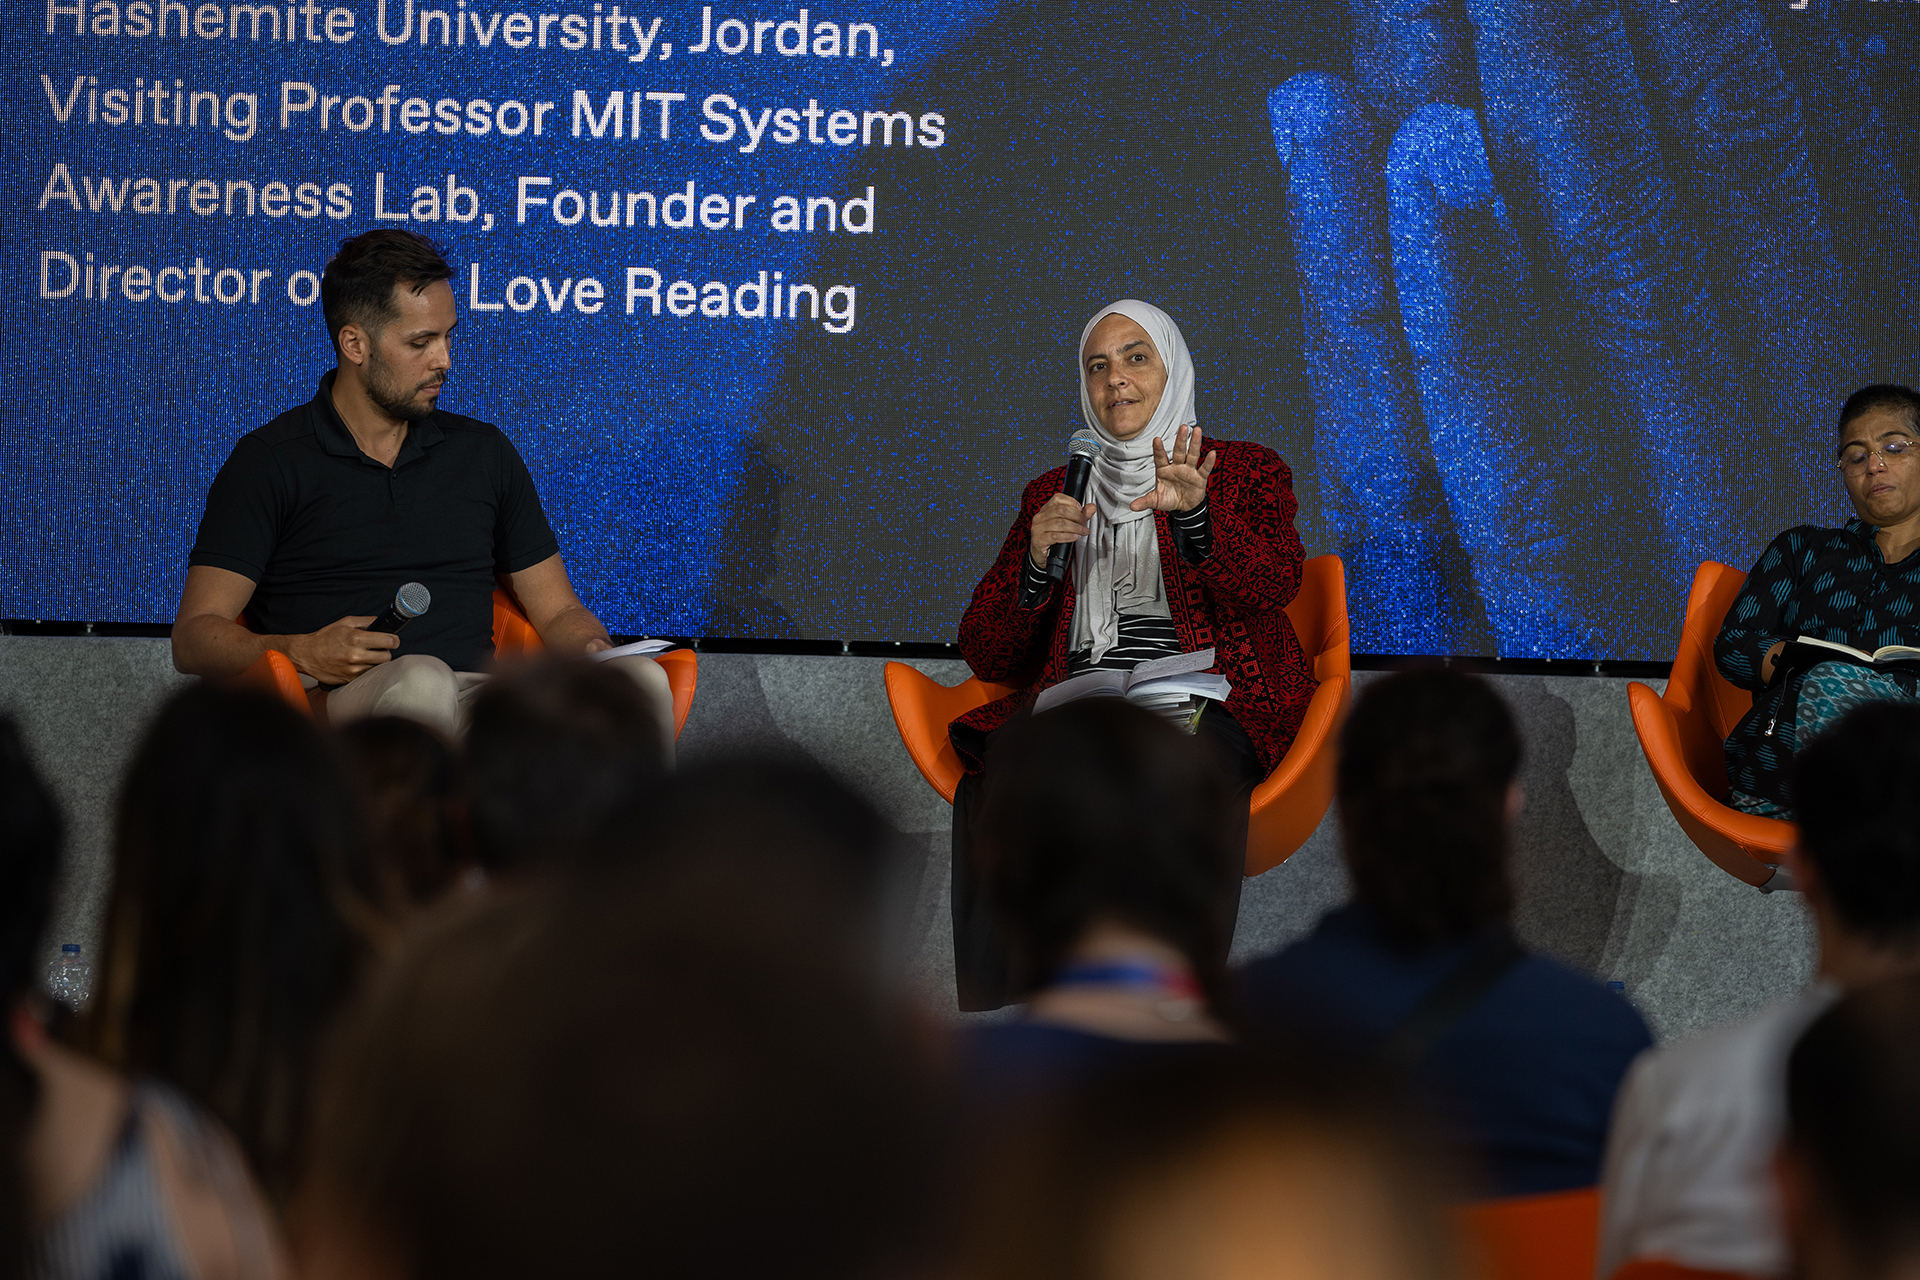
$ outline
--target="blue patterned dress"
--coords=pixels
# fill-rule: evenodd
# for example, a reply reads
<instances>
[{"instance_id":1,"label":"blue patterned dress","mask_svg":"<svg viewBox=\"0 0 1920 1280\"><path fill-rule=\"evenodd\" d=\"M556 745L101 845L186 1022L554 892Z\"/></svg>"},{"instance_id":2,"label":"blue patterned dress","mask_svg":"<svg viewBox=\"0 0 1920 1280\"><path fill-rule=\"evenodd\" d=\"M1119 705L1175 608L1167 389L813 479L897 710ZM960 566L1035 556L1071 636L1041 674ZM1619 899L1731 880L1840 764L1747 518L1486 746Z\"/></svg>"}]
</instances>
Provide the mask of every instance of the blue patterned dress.
<instances>
[{"instance_id":1,"label":"blue patterned dress","mask_svg":"<svg viewBox=\"0 0 1920 1280\"><path fill-rule=\"evenodd\" d=\"M1755 693L1755 704L1726 740L1726 765L1734 806L1764 816L1789 817L1788 768L1799 743L1864 700L1920 698L1920 676L1905 670L1878 672L1845 663L1823 664L1765 685L1760 676L1763 656L1775 642L1807 635L1871 651L1887 645L1920 645L1920 550L1893 564L1886 564L1874 539L1876 528L1855 517L1840 529L1800 526L1777 535L1750 572L1717 637L1714 651L1717 670L1732 683Z\"/></svg>"}]
</instances>

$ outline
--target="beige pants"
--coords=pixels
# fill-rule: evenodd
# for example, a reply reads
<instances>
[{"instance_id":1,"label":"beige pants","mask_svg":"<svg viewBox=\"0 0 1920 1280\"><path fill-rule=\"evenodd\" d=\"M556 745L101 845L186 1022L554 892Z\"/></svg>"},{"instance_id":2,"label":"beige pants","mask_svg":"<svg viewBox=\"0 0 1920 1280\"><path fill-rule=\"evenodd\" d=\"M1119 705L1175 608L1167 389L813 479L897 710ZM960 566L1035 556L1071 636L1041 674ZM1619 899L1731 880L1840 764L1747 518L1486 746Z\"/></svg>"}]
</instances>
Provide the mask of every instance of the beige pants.
<instances>
[{"instance_id":1,"label":"beige pants","mask_svg":"<svg viewBox=\"0 0 1920 1280\"><path fill-rule=\"evenodd\" d=\"M342 725L355 720L390 715L415 720L453 738L465 731L471 701L490 677L487 673L453 671L442 659L413 653L376 666L327 695L327 717L331 724ZM648 656L631 655L607 660L606 665L625 674L637 684L663 730L666 763L671 767L674 747L672 693L664 670Z\"/></svg>"}]
</instances>

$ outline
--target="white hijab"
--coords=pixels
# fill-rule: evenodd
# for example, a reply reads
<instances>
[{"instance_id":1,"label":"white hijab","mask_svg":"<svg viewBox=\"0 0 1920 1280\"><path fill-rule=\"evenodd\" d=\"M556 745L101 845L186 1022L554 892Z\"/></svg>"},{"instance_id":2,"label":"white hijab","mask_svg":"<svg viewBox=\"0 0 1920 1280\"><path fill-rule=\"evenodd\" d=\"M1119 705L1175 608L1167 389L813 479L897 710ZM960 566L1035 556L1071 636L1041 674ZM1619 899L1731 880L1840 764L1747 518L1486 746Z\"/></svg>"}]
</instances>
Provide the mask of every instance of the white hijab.
<instances>
[{"instance_id":1,"label":"white hijab","mask_svg":"<svg viewBox=\"0 0 1920 1280\"><path fill-rule=\"evenodd\" d=\"M1132 511L1129 504L1152 491L1156 482L1152 445L1157 438L1171 454L1179 426L1197 424L1194 396L1194 370L1184 338L1172 318L1152 304L1126 298L1103 309L1085 324L1077 351L1082 418L1105 446L1093 468L1089 496L1096 506L1089 533L1075 558L1076 606L1072 626L1071 649L1076 652L1090 646L1096 663L1117 643L1119 614L1170 617L1152 510ZM1128 441L1118 440L1102 426L1092 407L1085 374L1085 347L1095 325L1113 313L1126 316L1147 332L1167 370L1167 381L1160 400L1146 428Z\"/></svg>"}]
</instances>

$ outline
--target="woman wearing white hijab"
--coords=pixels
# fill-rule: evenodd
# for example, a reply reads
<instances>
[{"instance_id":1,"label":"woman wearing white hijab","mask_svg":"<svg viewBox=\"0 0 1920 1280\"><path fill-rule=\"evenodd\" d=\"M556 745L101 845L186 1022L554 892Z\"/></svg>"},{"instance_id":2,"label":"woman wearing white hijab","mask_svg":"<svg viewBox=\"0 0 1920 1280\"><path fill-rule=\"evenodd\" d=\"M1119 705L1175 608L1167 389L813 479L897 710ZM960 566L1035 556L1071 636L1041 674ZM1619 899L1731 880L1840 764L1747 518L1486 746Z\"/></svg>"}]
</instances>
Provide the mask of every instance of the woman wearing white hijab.
<instances>
[{"instance_id":1,"label":"woman wearing white hijab","mask_svg":"<svg viewBox=\"0 0 1920 1280\"><path fill-rule=\"evenodd\" d=\"M996 562L977 588L959 629L961 653L980 679L1025 687L954 722L949 735L969 770L955 799L953 904L961 1008L993 1008L1020 994L1006 990L1004 946L978 890L969 835L990 734L1026 710L1043 688L1093 667L1130 668L1151 658L1215 648L1214 670L1229 679L1233 691L1223 704L1208 704L1195 730L1217 750L1243 798L1275 766L1293 740L1315 685L1284 609L1298 591L1304 554L1296 529L1290 470L1275 452L1257 443L1206 439L1197 422L1194 367L1177 324L1157 307L1130 298L1105 307L1087 323L1080 340L1080 401L1086 426L1102 444L1084 505L1061 493L1064 467L1033 480ZM1068 583L1051 583L1044 565L1057 544L1074 547Z\"/></svg>"}]
</instances>

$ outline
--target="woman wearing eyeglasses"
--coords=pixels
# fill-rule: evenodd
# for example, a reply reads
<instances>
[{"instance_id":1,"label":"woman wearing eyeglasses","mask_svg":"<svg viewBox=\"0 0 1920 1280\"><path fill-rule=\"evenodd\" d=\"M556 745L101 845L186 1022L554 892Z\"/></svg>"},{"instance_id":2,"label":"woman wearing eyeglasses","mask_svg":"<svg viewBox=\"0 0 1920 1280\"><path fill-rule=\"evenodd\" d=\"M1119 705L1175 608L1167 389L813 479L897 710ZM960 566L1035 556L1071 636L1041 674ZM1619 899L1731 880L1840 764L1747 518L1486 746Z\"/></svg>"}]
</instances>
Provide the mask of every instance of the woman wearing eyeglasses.
<instances>
[{"instance_id":1,"label":"woman wearing eyeglasses","mask_svg":"<svg viewBox=\"0 0 1920 1280\"><path fill-rule=\"evenodd\" d=\"M1851 659L1807 662L1803 645L1784 653L1788 642L1807 636L1871 653L1886 646L1920 646L1920 393L1902 386L1872 385L1853 393L1840 411L1835 462L1857 516L1838 529L1798 526L1777 536L1750 572L1715 641L1715 666L1729 681L1756 694L1753 709L1735 728L1725 744L1732 805L1761 817L1792 818L1787 776L1794 751L1859 704L1881 700L1920 701L1920 663L1870 667Z\"/></svg>"}]
</instances>

